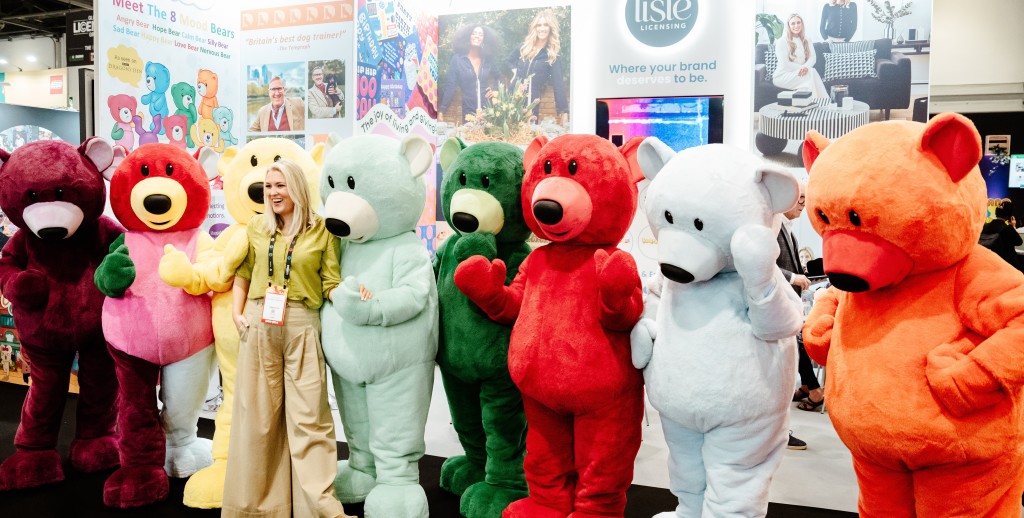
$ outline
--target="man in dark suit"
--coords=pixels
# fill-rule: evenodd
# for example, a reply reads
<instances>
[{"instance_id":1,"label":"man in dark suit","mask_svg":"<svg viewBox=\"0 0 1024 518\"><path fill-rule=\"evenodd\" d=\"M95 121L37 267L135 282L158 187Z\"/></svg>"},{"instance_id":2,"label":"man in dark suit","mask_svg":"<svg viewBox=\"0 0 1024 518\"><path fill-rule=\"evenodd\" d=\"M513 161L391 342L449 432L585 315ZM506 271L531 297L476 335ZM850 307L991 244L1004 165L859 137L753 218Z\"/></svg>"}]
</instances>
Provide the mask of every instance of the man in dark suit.
<instances>
[{"instance_id":1,"label":"man in dark suit","mask_svg":"<svg viewBox=\"0 0 1024 518\"><path fill-rule=\"evenodd\" d=\"M806 182L800 182L800 192L797 204L784 214L785 218L777 238L780 250L780 254L776 263L795 290L799 294L811 284L805 274L805 271L799 259L799 247L796 237L792 234L791 221L797 219L802 213L806 204L805 199Z\"/></svg>"}]
</instances>

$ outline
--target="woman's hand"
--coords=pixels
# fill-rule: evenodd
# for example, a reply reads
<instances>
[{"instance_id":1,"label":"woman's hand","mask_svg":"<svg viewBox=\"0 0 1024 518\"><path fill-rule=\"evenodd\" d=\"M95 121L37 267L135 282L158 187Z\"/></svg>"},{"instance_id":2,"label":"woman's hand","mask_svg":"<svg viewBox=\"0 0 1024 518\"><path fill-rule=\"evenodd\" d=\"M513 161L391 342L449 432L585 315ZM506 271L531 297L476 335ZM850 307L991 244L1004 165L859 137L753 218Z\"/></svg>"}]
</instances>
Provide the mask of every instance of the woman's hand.
<instances>
[{"instance_id":1,"label":"woman's hand","mask_svg":"<svg viewBox=\"0 0 1024 518\"><path fill-rule=\"evenodd\" d=\"M803 67L799 70L798 75L798 76L802 77L806 75L808 72L808 67Z\"/></svg>"},{"instance_id":2,"label":"woman's hand","mask_svg":"<svg viewBox=\"0 0 1024 518\"><path fill-rule=\"evenodd\" d=\"M248 327L249 327L249 323L245 316L241 314L236 314L232 316L236 326L236 328L240 331Z\"/></svg>"},{"instance_id":3,"label":"woman's hand","mask_svg":"<svg viewBox=\"0 0 1024 518\"><path fill-rule=\"evenodd\" d=\"M369 290L361 283L359 287L360 293L361 301L365 301L369 300L373 297L373 293Z\"/></svg>"}]
</instances>

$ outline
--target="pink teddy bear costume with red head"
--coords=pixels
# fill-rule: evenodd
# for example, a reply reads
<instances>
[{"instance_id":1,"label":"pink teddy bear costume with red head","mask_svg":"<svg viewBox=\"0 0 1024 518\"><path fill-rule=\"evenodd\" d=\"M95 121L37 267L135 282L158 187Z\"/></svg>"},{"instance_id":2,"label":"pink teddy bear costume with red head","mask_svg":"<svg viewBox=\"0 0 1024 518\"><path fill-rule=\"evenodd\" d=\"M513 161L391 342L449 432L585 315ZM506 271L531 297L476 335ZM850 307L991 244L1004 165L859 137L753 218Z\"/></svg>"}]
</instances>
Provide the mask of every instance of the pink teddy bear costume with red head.
<instances>
[{"instance_id":1,"label":"pink teddy bear costume with red head","mask_svg":"<svg viewBox=\"0 0 1024 518\"><path fill-rule=\"evenodd\" d=\"M637 182L643 178L634 156L641 139L634 139L619 149L603 138L586 135L566 135L549 142L541 136L527 149L521 199L525 220L535 234L552 242L538 248L523 262L513 283L505 288L505 264L476 256L461 264L455 275L456 286L494 320L513 324L508 361L511 377L523 394L528 430L524 468L531 496L511 504L504 512L504 517L543 518L623 516L626 491L632 479L633 462L640 445L643 405L641 372L631 364L629 333L643 310L640 279L632 257L617 247L637 210Z\"/></svg>"}]
</instances>

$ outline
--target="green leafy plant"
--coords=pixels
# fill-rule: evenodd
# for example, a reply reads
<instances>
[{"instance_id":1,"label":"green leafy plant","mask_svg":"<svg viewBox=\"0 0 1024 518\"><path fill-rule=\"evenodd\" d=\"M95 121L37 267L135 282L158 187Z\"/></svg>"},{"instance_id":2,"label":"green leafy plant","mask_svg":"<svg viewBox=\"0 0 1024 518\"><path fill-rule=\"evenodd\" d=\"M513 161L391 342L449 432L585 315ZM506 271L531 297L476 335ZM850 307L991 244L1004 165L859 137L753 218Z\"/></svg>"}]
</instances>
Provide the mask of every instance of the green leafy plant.
<instances>
[{"instance_id":1,"label":"green leafy plant","mask_svg":"<svg viewBox=\"0 0 1024 518\"><path fill-rule=\"evenodd\" d=\"M782 36L784 29L784 24L776 14L760 13L756 15L755 32L755 44L759 43L760 34L756 29L763 29L767 36L769 45L774 45L775 40Z\"/></svg>"},{"instance_id":2,"label":"green leafy plant","mask_svg":"<svg viewBox=\"0 0 1024 518\"><path fill-rule=\"evenodd\" d=\"M524 126L528 126L534 108L539 103L539 99L529 100L528 87L532 79L532 75L507 87L504 83L499 83L498 88L489 92L490 103L483 109L474 114L470 114L466 116L467 121L471 124L481 127L486 135L493 136L502 136L507 140L514 134L519 133Z\"/></svg>"},{"instance_id":3,"label":"green leafy plant","mask_svg":"<svg viewBox=\"0 0 1024 518\"><path fill-rule=\"evenodd\" d=\"M886 26L886 35L891 38L894 33L894 25L896 20L911 14L910 7L913 1L908 1L904 3L898 8L888 0L885 0L881 5L875 0L866 0L872 9L871 14L872 18Z\"/></svg>"},{"instance_id":4,"label":"green leafy plant","mask_svg":"<svg viewBox=\"0 0 1024 518\"><path fill-rule=\"evenodd\" d=\"M994 144L987 149L988 152L985 158L988 160L989 166L988 174L991 175L997 172L1001 166L1005 166L1009 164L1011 160L1011 157L1007 148L1001 144Z\"/></svg>"}]
</instances>

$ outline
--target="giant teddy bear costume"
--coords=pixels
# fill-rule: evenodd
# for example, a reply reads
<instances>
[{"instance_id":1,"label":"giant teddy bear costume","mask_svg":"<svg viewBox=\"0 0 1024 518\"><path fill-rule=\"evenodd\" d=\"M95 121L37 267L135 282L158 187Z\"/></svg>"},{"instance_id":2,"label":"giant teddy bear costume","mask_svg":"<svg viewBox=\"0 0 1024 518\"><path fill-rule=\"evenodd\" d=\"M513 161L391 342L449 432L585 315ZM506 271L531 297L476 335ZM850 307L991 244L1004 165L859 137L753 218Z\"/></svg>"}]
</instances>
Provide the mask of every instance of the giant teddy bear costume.
<instances>
[{"instance_id":1,"label":"giant teddy bear costume","mask_svg":"<svg viewBox=\"0 0 1024 518\"><path fill-rule=\"evenodd\" d=\"M184 288L191 284L202 282L217 291L212 300L212 320L217 362L220 369L224 399L216 415L212 454L214 463L191 476L184 489L184 502L187 506L199 508L220 508L223 497L232 412L235 390L239 341L239 334L232 317L232 294L230 290L235 270L244 258L248 248L243 246L240 254L232 253L235 247L229 246L233 239L244 238L246 225L254 216L265 211L263 184L267 168L279 159L288 159L298 164L306 175L311 191L311 199L318 203L320 165L322 161L323 144L316 144L310 154L292 140L281 138L258 138L239 148L234 146L227 148L217 163L218 174L223 178L225 203L229 213L236 222L221 233L214 242L214 249L207 262L193 268L188 258L180 250L161 259L160 270L161 278L170 285Z\"/></svg>"},{"instance_id":2,"label":"giant teddy bear costume","mask_svg":"<svg viewBox=\"0 0 1024 518\"><path fill-rule=\"evenodd\" d=\"M535 249L521 265L513 283L505 287L506 265L477 255L460 264L455 275L456 286L494 320L514 324L509 351L509 367L512 378L522 392L528 425L525 471L531 496L511 504L502 515L514 518L622 516L636 453L640 445L643 408L642 377L630 360L629 332L640 318L643 306L639 275L632 257L616 247L630 225L637 203L636 183L643 178L634 157L641 138L631 139L620 149L597 136L567 135L550 141L540 136L527 148L521 202L525 219L534 233L553 242Z\"/></svg>"},{"instance_id":3,"label":"giant teddy bear costume","mask_svg":"<svg viewBox=\"0 0 1024 518\"><path fill-rule=\"evenodd\" d=\"M70 452L71 464L78 471L96 471L116 467L118 460L114 430L116 385L113 362L107 349L99 321L103 295L92 282L92 274L105 255L107 248L123 231L113 220L102 215L106 194L101 171L115 167L125 154L99 138L90 138L78 148L62 141L43 141L26 144L12 154L0 150L0 206L19 229L8 241L0 259L0 291L12 303L22 344L22 354L32 359L32 378L15 438L16 453L0 464L0 490L21 489L64 480L63 468L56 447L73 362L78 352L80 396L77 407L76 429Z\"/></svg>"},{"instance_id":4,"label":"giant teddy bear costume","mask_svg":"<svg viewBox=\"0 0 1024 518\"><path fill-rule=\"evenodd\" d=\"M663 516L765 516L768 504L768 487L785 451L790 400L796 372L796 336L803 322L802 304L775 264L780 251L771 225L774 214L790 209L800 192L797 180L787 172L769 169L747 152L720 144L690 148L677 154L656 138L647 138L638 150L638 161L650 181L644 209L658 244L658 258L663 280L650 286L645 316L631 333L635 366L643 369L649 400L659 412L670 453L670 484L680 503L675 512Z\"/></svg>"},{"instance_id":5,"label":"giant teddy bear costume","mask_svg":"<svg viewBox=\"0 0 1024 518\"><path fill-rule=\"evenodd\" d=\"M460 510L468 518L498 517L509 503L527 496L523 467L526 424L520 392L511 379L508 370L508 347L510 327L495 323L479 311L454 284L455 268L472 255L482 255L489 260L500 259L507 265L505 284L514 279L520 264L532 250L525 241L531 233L522 216L520 195L523 173L523 150L507 143L481 143L466 147L458 138L451 138L441 147L440 160L445 174L441 188L442 206L445 218L456 232L443 243L434 259L440 306L441 330L437 357L454 425L466 454L447 459L441 469L441 487L462 496Z\"/></svg>"},{"instance_id":6,"label":"giant teddy bear costume","mask_svg":"<svg viewBox=\"0 0 1024 518\"><path fill-rule=\"evenodd\" d=\"M1024 276L977 242L986 214L986 187L977 164L981 156L980 138L972 123L961 115L939 114L926 124L898 121L873 124L854 130L832 143L813 133L803 145L805 161L810 169L806 203L813 227L822 236L825 271L833 285L815 304L802 334L809 355L829 370L826 385L830 417L841 439L851 450L860 490L859 511L862 517L1019 516L1024 479L1024 430L1022 390L1024 379Z\"/></svg>"},{"instance_id":7,"label":"giant teddy bear costume","mask_svg":"<svg viewBox=\"0 0 1024 518\"><path fill-rule=\"evenodd\" d=\"M326 229L344 240L341 263L344 282L333 292L332 303L325 304L321 312L324 355L331 369L350 456L339 463L335 491L342 504L364 501L366 518L426 518L428 511L426 496L419 484L418 461L425 451L424 431L432 390L438 331L437 292L429 254L414 230L427 198L422 175L434 166L431 146L418 135L399 140L377 135L363 135L340 141L332 134L320 181ZM360 295L361 284L373 293L373 298L362 302Z\"/></svg>"},{"instance_id":8,"label":"giant teddy bear costume","mask_svg":"<svg viewBox=\"0 0 1024 518\"><path fill-rule=\"evenodd\" d=\"M104 486L104 503L113 507L134 507L164 500L168 493L168 476L185 477L212 463L209 441L196 436L198 414L204 400L214 358L209 287L200 281L185 291L165 285L158 276L158 266L166 245L173 245L194 260L213 249L213 239L200 228L210 205L209 176L192 156L171 144L150 144L138 147L118 167L110 179L112 210L127 231L110 246L110 252L96 271L96 284L107 297L103 305L103 329L116 369L119 386L118 422L121 467L109 477ZM159 411L153 393L159 378L163 408ZM215 155L206 148L199 156L207 164L214 162Z\"/></svg>"}]
</instances>

